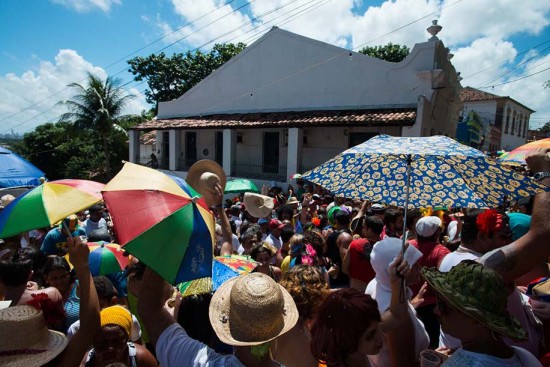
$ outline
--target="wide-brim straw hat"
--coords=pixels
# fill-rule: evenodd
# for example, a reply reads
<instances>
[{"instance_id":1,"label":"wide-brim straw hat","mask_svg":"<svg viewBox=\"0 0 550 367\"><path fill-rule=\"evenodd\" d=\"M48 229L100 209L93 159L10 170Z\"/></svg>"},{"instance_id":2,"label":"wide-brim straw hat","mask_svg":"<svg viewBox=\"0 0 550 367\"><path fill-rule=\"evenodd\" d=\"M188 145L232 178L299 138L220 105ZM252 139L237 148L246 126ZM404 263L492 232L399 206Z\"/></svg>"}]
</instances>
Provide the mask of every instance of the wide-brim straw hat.
<instances>
[{"instance_id":1,"label":"wide-brim straw hat","mask_svg":"<svg viewBox=\"0 0 550 367\"><path fill-rule=\"evenodd\" d=\"M244 346L259 345L274 339L292 329L295 325L299 316L296 306L290 294L270 277L261 273L250 273L226 281L213 295L209 309L209 318L214 330L221 341L229 345L238 346Z\"/></svg>"},{"instance_id":2,"label":"wide-brim straw hat","mask_svg":"<svg viewBox=\"0 0 550 367\"><path fill-rule=\"evenodd\" d=\"M243 201L246 209L253 217L258 218L265 218L271 215L272 211L274 207L274 199L271 197L263 195L252 193L245 193Z\"/></svg>"},{"instance_id":3,"label":"wide-brim straw hat","mask_svg":"<svg viewBox=\"0 0 550 367\"><path fill-rule=\"evenodd\" d=\"M64 350L68 343L67 337L60 332L48 330L42 311L30 306L16 306L0 310L0 366L7 367L28 367L41 366L52 360Z\"/></svg>"},{"instance_id":4,"label":"wide-brim straw hat","mask_svg":"<svg viewBox=\"0 0 550 367\"><path fill-rule=\"evenodd\" d=\"M293 197L290 197L286 203L286 205L296 205L300 204L300 203L296 197L292 196Z\"/></svg>"},{"instance_id":5,"label":"wide-brim straw hat","mask_svg":"<svg viewBox=\"0 0 550 367\"><path fill-rule=\"evenodd\" d=\"M454 267L447 273L443 273L434 268L423 268L421 272L424 278L435 291L460 311L473 318L485 326L501 335L517 340L526 340L526 334L517 320L511 316L507 310L508 294L502 277L495 271L472 260L465 260Z\"/></svg>"},{"instance_id":6,"label":"wide-brim straw hat","mask_svg":"<svg viewBox=\"0 0 550 367\"><path fill-rule=\"evenodd\" d=\"M227 180L226 175L222 167L214 161L205 159L206 160L199 160L191 166L185 179L187 183L204 197L208 205L214 205L213 201L214 187L215 184L218 180L221 186L222 194L225 189Z\"/></svg>"}]
</instances>

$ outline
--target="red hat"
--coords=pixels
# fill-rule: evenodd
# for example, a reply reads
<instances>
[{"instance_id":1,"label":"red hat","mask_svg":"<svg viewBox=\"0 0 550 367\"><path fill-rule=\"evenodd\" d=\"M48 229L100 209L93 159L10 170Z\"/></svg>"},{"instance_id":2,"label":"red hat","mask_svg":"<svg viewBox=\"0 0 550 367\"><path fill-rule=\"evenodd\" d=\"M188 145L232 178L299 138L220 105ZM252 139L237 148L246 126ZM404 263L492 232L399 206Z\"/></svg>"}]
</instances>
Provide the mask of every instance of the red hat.
<instances>
[{"instance_id":1,"label":"red hat","mask_svg":"<svg viewBox=\"0 0 550 367\"><path fill-rule=\"evenodd\" d=\"M271 230L276 228L281 229L285 227L285 225L283 223L276 219L272 219L269 223L269 229L271 229Z\"/></svg>"}]
</instances>

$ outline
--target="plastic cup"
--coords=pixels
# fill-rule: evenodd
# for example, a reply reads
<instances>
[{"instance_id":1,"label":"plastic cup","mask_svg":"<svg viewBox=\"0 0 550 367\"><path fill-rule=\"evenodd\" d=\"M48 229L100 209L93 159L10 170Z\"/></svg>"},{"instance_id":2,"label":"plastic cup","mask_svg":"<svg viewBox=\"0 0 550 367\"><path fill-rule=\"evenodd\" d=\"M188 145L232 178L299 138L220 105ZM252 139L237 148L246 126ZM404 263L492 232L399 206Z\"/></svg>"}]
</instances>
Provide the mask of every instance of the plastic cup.
<instances>
[{"instance_id":1,"label":"plastic cup","mask_svg":"<svg viewBox=\"0 0 550 367\"><path fill-rule=\"evenodd\" d=\"M443 362L442 358L435 352L432 350L425 350L420 353L420 363L421 367L440 367Z\"/></svg>"}]
</instances>

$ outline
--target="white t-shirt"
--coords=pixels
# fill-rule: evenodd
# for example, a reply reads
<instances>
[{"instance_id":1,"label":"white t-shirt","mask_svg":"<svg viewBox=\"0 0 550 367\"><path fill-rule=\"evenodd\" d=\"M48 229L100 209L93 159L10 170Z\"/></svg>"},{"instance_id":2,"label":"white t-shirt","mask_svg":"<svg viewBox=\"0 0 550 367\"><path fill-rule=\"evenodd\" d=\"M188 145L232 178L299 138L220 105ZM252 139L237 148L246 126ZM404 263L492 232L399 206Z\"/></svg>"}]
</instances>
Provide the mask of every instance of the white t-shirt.
<instances>
[{"instance_id":1,"label":"white t-shirt","mask_svg":"<svg viewBox=\"0 0 550 367\"><path fill-rule=\"evenodd\" d=\"M132 329L130 337L130 340L134 342L138 341L140 339L142 334L141 331L140 325L136 317L132 314ZM80 327L80 320L77 320L68 328L67 333L67 337L70 339L74 336L79 329Z\"/></svg>"},{"instance_id":2,"label":"white t-shirt","mask_svg":"<svg viewBox=\"0 0 550 367\"><path fill-rule=\"evenodd\" d=\"M175 323L164 330L160 336L156 344L156 356L161 366L166 367L193 366L201 367L212 366L245 367L234 355L225 355L219 354L204 344L189 337L183 328L179 324Z\"/></svg>"},{"instance_id":3,"label":"white t-shirt","mask_svg":"<svg viewBox=\"0 0 550 367\"><path fill-rule=\"evenodd\" d=\"M276 237L272 235L274 234L269 234L265 240L265 241L279 250L280 250L282 246L282 242L280 238L281 237Z\"/></svg>"},{"instance_id":4,"label":"white t-shirt","mask_svg":"<svg viewBox=\"0 0 550 367\"><path fill-rule=\"evenodd\" d=\"M95 222L88 218L83 223L83 227L85 231L87 236L94 230L100 229L104 229L106 231L108 230L106 221L104 218L100 218L98 222Z\"/></svg>"},{"instance_id":5,"label":"white t-shirt","mask_svg":"<svg viewBox=\"0 0 550 367\"><path fill-rule=\"evenodd\" d=\"M516 347L512 347L514 350L514 355L510 358L498 358L493 356L467 351L460 349L454 352L448 360L442 364L442 367L541 367L542 365L537 358L527 351L521 348Z\"/></svg>"}]
</instances>

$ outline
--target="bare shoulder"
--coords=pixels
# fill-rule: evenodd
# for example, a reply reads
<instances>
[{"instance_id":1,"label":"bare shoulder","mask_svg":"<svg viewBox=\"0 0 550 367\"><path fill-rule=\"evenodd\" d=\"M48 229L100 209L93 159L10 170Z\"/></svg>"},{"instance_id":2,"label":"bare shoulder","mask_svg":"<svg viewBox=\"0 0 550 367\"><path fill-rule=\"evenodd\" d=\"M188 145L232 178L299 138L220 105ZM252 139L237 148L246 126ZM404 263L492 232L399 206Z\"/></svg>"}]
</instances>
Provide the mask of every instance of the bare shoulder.
<instances>
[{"instance_id":1,"label":"bare shoulder","mask_svg":"<svg viewBox=\"0 0 550 367\"><path fill-rule=\"evenodd\" d=\"M136 354L137 364L141 367L154 367L158 366L158 362L157 361L150 351L144 346L138 344L134 344L136 348Z\"/></svg>"}]
</instances>

